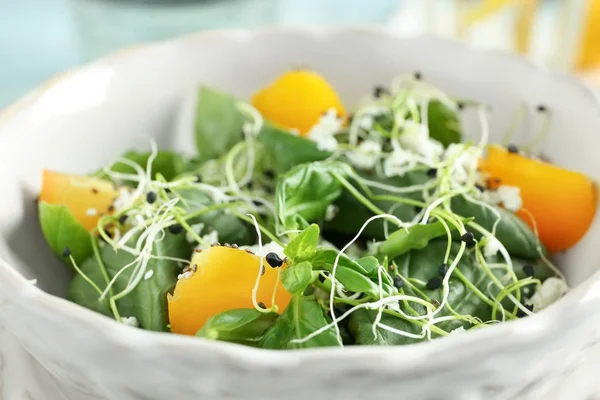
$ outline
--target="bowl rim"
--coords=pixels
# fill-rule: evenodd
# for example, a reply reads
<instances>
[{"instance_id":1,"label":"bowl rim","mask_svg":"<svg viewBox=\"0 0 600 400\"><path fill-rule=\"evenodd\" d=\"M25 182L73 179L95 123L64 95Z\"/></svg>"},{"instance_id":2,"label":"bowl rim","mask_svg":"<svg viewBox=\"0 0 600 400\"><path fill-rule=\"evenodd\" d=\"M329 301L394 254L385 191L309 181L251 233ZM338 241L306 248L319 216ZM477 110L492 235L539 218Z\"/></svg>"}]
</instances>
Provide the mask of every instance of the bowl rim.
<instances>
[{"instance_id":1,"label":"bowl rim","mask_svg":"<svg viewBox=\"0 0 600 400\"><path fill-rule=\"evenodd\" d=\"M213 351L231 357L249 366L260 364L265 366L292 367L299 361L308 362L326 361L330 356L344 362L368 356L376 359L382 369L391 364L408 371L424 361L435 359L427 368L432 371L445 368L456 362L456 357L447 357L460 349L466 350L465 355L481 353L502 352L508 349L525 348L537 342L550 340L553 333L561 330L561 321L583 315L572 311L575 304L587 303L600 296L593 292L600 292L600 271L595 273L553 306L525 319L501 323L491 329L480 329L464 334L452 335L441 340L427 341L406 346L349 346L342 348L318 348L292 352L269 350L175 334L133 329L88 309L42 291L10 266L6 261L0 258L0 277L14 290L14 294L29 302L28 306L51 312L60 324L60 318L72 318L97 328L108 341L127 348L160 347L166 351L173 352L183 348L187 351ZM260 35L275 35L290 34L314 36L343 35L349 33L389 38L399 41L423 41L445 46L451 46L462 52L477 52L489 57L500 57L538 74L546 74L553 80L561 80L583 92L595 105L596 110L600 113L600 94L589 83L563 72L550 70L516 54L500 50L478 49L469 44L452 39L430 35L403 35L381 27L338 26L334 27L306 27L275 25L252 29L222 29L196 32L161 41L139 44L123 48L101 58L69 69L55 75L13 103L0 110L0 126L8 124L11 119L32 105L47 91L76 74L83 73L99 64L116 62L120 59L138 54L158 46L167 46L175 43L209 39L214 36L223 36L251 40ZM511 340L490 340L500 338Z\"/></svg>"}]
</instances>

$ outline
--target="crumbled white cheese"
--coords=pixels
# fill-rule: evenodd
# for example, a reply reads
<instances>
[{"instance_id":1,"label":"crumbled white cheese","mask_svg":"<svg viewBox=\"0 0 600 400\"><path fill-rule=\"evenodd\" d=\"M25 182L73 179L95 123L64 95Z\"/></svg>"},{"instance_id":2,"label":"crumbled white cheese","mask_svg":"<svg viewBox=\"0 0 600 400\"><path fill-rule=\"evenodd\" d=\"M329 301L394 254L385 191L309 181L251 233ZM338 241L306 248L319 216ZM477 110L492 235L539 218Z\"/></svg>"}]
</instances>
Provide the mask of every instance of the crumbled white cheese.
<instances>
[{"instance_id":1,"label":"crumbled white cheese","mask_svg":"<svg viewBox=\"0 0 600 400\"><path fill-rule=\"evenodd\" d=\"M460 334L466 332L465 328L461 326L461 327L456 328L449 332L450 335L455 335Z\"/></svg>"},{"instance_id":2,"label":"crumbled white cheese","mask_svg":"<svg viewBox=\"0 0 600 400\"><path fill-rule=\"evenodd\" d=\"M498 195L500 200L505 208L510 211L518 211L522 206L522 200L520 194L520 188L515 186L504 185L500 185L496 191Z\"/></svg>"},{"instance_id":3,"label":"crumbled white cheese","mask_svg":"<svg viewBox=\"0 0 600 400\"><path fill-rule=\"evenodd\" d=\"M197 223L199 224L194 224L190 226L192 231L196 234L199 235L203 228L204 228L204 224L202 223ZM195 241L194 235L190 232L186 231L185 237L187 242L190 243L194 243Z\"/></svg>"},{"instance_id":4,"label":"crumbled white cheese","mask_svg":"<svg viewBox=\"0 0 600 400\"><path fill-rule=\"evenodd\" d=\"M126 325L133 327L139 327L139 323L136 317L132 316L130 317L123 317L121 318L121 322Z\"/></svg>"},{"instance_id":5,"label":"crumbled white cheese","mask_svg":"<svg viewBox=\"0 0 600 400\"><path fill-rule=\"evenodd\" d=\"M534 311L538 311L547 307L562 297L569 289L565 281L555 277L550 277L544 281L531 298L527 302L528 305L534 305Z\"/></svg>"},{"instance_id":6,"label":"crumbled white cheese","mask_svg":"<svg viewBox=\"0 0 600 400\"><path fill-rule=\"evenodd\" d=\"M218 235L218 231L214 230L202 236L202 243L201 243L197 246L196 246L195 250L205 250L209 248L213 243L217 243L219 240Z\"/></svg>"},{"instance_id":7,"label":"crumbled white cheese","mask_svg":"<svg viewBox=\"0 0 600 400\"><path fill-rule=\"evenodd\" d=\"M337 149L338 145L336 138L333 136L342 128L342 121L337 116L336 110L332 108L323 115L322 115L317 124L312 127L308 133L308 138L317 143L318 150L329 151L333 151Z\"/></svg>"},{"instance_id":8,"label":"crumbled white cheese","mask_svg":"<svg viewBox=\"0 0 600 400\"><path fill-rule=\"evenodd\" d=\"M113 205L115 209L117 212L128 207L132 201L132 196L129 190L125 188L120 188L119 191L119 196L114 200Z\"/></svg>"},{"instance_id":9,"label":"crumbled white cheese","mask_svg":"<svg viewBox=\"0 0 600 400\"><path fill-rule=\"evenodd\" d=\"M153 270L149 270L145 273L144 278L144 280L148 280L153 276L154 272Z\"/></svg>"},{"instance_id":10,"label":"crumbled white cheese","mask_svg":"<svg viewBox=\"0 0 600 400\"><path fill-rule=\"evenodd\" d=\"M435 140L430 138L427 126L419 124L409 120L404 122L402 134L398 137L398 141L403 148L410 150L422 156L427 164L433 165L439 161L441 156L444 151L442 144Z\"/></svg>"},{"instance_id":11,"label":"crumbled white cheese","mask_svg":"<svg viewBox=\"0 0 600 400\"><path fill-rule=\"evenodd\" d=\"M193 276L194 272L190 270L187 270L179 274L177 278L178 280L187 279Z\"/></svg>"},{"instance_id":12,"label":"crumbled white cheese","mask_svg":"<svg viewBox=\"0 0 600 400\"><path fill-rule=\"evenodd\" d=\"M383 172L386 177L403 176L407 172L413 169L416 165L416 161L412 155L405 151L400 148L397 148L386 157L383 164Z\"/></svg>"},{"instance_id":13,"label":"crumbled white cheese","mask_svg":"<svg viewBox=\"0 0 600 400\"><path fill-rule=\"evenodd\" d=\"M88 208L86 211L86 215L89 216L96 216L97 214L97 210L94 208Z\"/></svg>"},{"instance_id":14,"label":"crumbled white cheese","mask_svg":"<svg viewBox=\"0 0 600 400\"><path fill-rule=\"evenodd\" d=\"M374 122L374 117L371 115L367 114L362 116L361 116L358 121L358 126L364 130L366 131L370 131L373 126Z\"/></svg>"},{"instance_id":15,"label":"crumbled white cheese","mask_svg":"<svg viewBox=\"0 0 600 400\"><path fill-rule=\"evenodd\" d=\"M450 175L454 184L461 186L468 182L471 176L475 177L476 176L478 164L482 154L482 152L480 148L459 143L454 143L449 145L444 153L443 158L446 161L451 161L450 170Z\"/></svg>"},{"instance_id":16,"label":"crumbled white cheese","mask_svg":"<svg viewBox=\"0 0 600 400\"><path fill-rule=\"evenodd\" d=\"M373 168L379 159L382 149L381 144L375 141L371 140L365 140L354 150L346 154L351 164L361 169L369 169Z\"/></svg>"},{"instance_id":17,"label":"crumbled white cheese","mask_svg":"<svg viewBox=\"0 0 600 400\"><path fill-rule=\"evenodd\" d=\"M499 240L494 237L487 237L486 240L483 252L485 257L491 257L497 254L501 247L502 246Z\"/></svg>"},{"instance_id":18,"label":"crumbled white cheese","mask_svg":"<svg viewBox=\"0 0 600 400\"><path fill-rule=\"evenodd\" d=\"M339 206L332 204L327 207L324 218L326 222L327 221L331 221L335 218L339 211Z\"/></svg>"}]
</instances>

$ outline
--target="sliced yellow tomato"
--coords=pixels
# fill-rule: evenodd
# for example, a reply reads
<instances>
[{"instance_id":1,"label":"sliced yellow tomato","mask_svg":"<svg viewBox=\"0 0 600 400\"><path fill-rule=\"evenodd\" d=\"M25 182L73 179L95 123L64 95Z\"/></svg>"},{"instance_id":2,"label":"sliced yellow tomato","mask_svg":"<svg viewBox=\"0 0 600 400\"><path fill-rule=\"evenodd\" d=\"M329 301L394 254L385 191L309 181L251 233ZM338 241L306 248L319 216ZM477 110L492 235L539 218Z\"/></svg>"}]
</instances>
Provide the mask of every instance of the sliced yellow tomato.
<instances>
[{"instance_id":1,"label":"sliced yellow tomato","mask_svg":"<svg viewBox=\"0 0 600 400\"><path fill-rule=\"evenodd\" d=\"M577 69L582 70L600 67L600 0L588 0L588 7L583 32L580 43L577 61Z\"/></svg>"},{"instance_id":2,"label":"sliced yellow tomato","mask_svg":"<svg viewBox=\"0 0 600 400\"><path fill-rule=\"evenodd\" d=\"M334 89L322 76L310 70L300 69L287 72L280 76L270 85L257 92L252 99L253 106L267 119L288 129L297 129L302 136L306 135L313 125L317 123L323 113L331 109L335 109L339 117L346 117L346 110Z\"/></svg>"},{"instance_id":3,"label":"sliced yellow tomato","mask_svg":"<svg viewBox=\"0 0 600 400\"><path fill-rule=\"evenodd\" d=\"M50 204L63 205L67 207L76 220L89 230L93 229L97 224L99 218L103 215L112 213L112 205L118 193L114 185L107 181L87 176L71 175L63 174L53 171L43 170L42 190L39 196L39 201L44 201Z\"/></svg>"},{"instance_id":4,"label":"sliced yellow tomato","mask_svg":"<svg viewBox=\"0 0 600 400\"><path fill-rule=\"evenodd\" d=\"M575 245L584 235L592 224L598 206L598 196L596 184L583 174L558 167L548 163L528 158L519 154L509 152L501 146L489 146L487 158L483 159L480 164L480 169L488 174L492 182L519 187L523 204L522 209L516 213L533 228L533 217L541 241L550 252L557 252L565 250Z\"/></svg>"},{"instance_id":5,"label":"sliced yellow tomato","mask_svg":"<svg viewBox=\"0 0 600 400\"><path fill-rule=\"evenodd\" d=\"M169 318L172 332L194 336L211 316L228 310L240 308L253 308L252 293L258 274L260 266L260 258L243 250L227 247L215 246L203 251L195 253L191 262L192 276L178 280L173 295L168 295L168 304ZM280 313L286 308L292 296L286 291L278 277L280 269L270 267L265 259L264 264L264 273L260 278L256 301L262 303L267 307L271 307L272 296L275 290L275 303ZM280 268L286 268L285 264Z\"/></svg>"}]
</instances>

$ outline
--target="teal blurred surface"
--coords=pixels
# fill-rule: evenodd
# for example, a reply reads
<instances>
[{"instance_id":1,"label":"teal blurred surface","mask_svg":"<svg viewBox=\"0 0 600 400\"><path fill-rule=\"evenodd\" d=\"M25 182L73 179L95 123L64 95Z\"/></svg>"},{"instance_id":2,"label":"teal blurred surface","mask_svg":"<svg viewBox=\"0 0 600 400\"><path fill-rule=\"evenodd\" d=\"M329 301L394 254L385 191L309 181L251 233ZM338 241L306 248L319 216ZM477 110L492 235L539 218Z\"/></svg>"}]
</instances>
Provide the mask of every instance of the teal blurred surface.
<instances>
[{"instance_id":1,"label":"teal blurred surface","mask_svg":"<svg viewBox=\"0 0 600 400\"><path fill-rule=\"evenodd\" d=\"M164 3L177 4L178 0L162 1L102 0L0 0L0 108L16 100L54 74L111 52L121 47L136 43L159 40L196 30L231 27L244 28L276 23L309 24L377 24L386 22L401 1L397 0L206 0L186 1L184 5L165 6Z\"/></svg>"}]
</instances>

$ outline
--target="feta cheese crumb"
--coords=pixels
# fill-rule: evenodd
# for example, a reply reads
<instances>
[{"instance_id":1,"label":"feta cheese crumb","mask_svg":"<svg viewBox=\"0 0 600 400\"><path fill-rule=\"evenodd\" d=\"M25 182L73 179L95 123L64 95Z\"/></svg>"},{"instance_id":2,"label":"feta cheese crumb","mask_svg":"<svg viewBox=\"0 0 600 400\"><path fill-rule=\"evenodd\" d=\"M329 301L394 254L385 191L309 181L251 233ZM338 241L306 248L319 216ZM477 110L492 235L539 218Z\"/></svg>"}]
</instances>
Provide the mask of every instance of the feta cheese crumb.
<instances>
[{"instance_id":1,"label":"feta cheese crumb","mask_svg":"<svg viewBox=\"0 0 600 400\"><path fill-rule=\"evenodd\" d=\"M487 237L483 252L485 257L491 257L497 254L501 247L501 243L500 242L497 238L493 237Z\"/></svg>"},{"instance_id":2,"label":"feta cheese crumb","mask_svg":"<svg viewBox=\"0 0 600 400\"><path fill-rule=\"evenodd\" d=\"M447 161L451 161L450 172L453 184L461 186L469 182L471 176L476 176L478 164L482 154L482 152L480 148L459 143L454 143L449 145L445 152L444 151L443 159Z\"/></svg>"},{"instance_id":3,"label":"feta cheese crumb","mask_svg":"<svg viewBox=\"0 0 600 400\"><path fill-rule=\"evenodd\" d=\"M120 188L119 191L119 195L115 200L113 203L116 212L128 207L132 201L133 200L130 191L125 188Z\"/></svg>"},{"instance_id":4,"label":"feta cheese crumb","mask_svg":"<svg viewBox=\"0 0 600 400\"><path fill-rule=\"evenodd\" d=\"M518 211L522 206L522 200L520 194L520 188L515 186L504 185L500 185L497 189L497 193L501 202L506 209L510 211Z\"/></svg>"},{"instance_id":5,"label":"feta cheese crumb","mask_svg":"<svg viewBox=\"0 0 600 400\"><path fill-rule=\"evenodd\" d=\"M534 311L538 311L547 307L562 297L569 289L565 281L555 277L550 277L544 281L531 298L527 302L528 305L534 305Z\"/></svg>"},{"instance_id":6,"label":"feta cheese crumb","mask_svg":"<svg viewBox=\"0 0 600 400\"><path fill-rule=\"evenodd\" d=\"M322 115L318 123L311 128L307 135L309 139L317 143L317 149L324 151L333 151L337 149L338 145L337 141L334 136L341 128L342 122L337 116L336 110L332 108Z\"/></svg>"},{"instance_id":7,"label":"feta cheese crumb","mask_svg":"<svg viewBox=\"0 0 600 400\"><path fill-rule=\"evenodd\" d=\"M400 148L397 148L391 153L387 156L383 164L383 172L386 177L403 176L407 172L413 169L416 164L416 160L409 153L405 151Z\"/></svg>"},{"instance_id":8,"label":"feta cheese crumb","mask_svg":"<svg viewBox=\"0 0 600 400\"><path fill-rule=\"evenodd\" d=\"M88 208L86 211L86 215L89 216L96 216L97 214L97 210L94 208Z\"/></svg>"},{"instance_id":9,"label":"feta cheese crumb","mask_svg":"<svg viewBox=\"0 0 600 400\"><path fill-rule=\"evenodd\" d=\"M215 230L212 231L202 236L202 243L201 243L194 249L197 250L205 250L209 248L213 243L217 243L219 240L218 236L218 232Z\"/></svg>"},{"instance_id":10,"label":"feta cheese crumb","mask_svg":"<svg viewBox=\"0 0 600 400\"><path fill-rule=\"evenodd\" d=\"M126 325L133 327L139 327L139 323L136 317L132 316L130 317L123 317L121 318L121 322Z\"/></svg>"},{"instance_id":11,"label":"feta cheese crumb","mask_svg":"<svg viewBox=\"0 0 600 400\"><path fill-rule=\"evenodd\" d=\"M153 276L154 272L153 270L149 270L145 273L144 278L144 280L148 280L149 279Z\"/></svg>"},{"instance_id":12,"label":"feta cheese crumb","mask_svg":"<svg viewBox=\"0 0 600 400\"><path fill-rule=\"evenodd\" d=\"M339 206L335 205L332 204L327 207L324 218L326 222L327 221L332 221L338 213L339 211Z\"/></svg>"},{"instance_id":13,"label":"feta cheese crumb","mask_svg":"<svg viewBox=\"0 0 600 400\"><path fill-rule=\"evenodd\" d=\"M422 125L411 121L406 121L403 128L403 133L398 137L398 141L403 148L410 150L424 157L426 163L431 165L437 163L444 151L442 144L433 139L430 138L427 126Z\"/></svg>"},{"instance_id":14,"label":"feta cheese crumb","mask_svg":"<svg viewBox=\"0 0 600 400\"><path fill-rule=\"evenodd\" d=\"M359 168L364 169L369 169L373 168L379 159L382 149L381 144L375 141L371 140L365 140L354 150L348 153L347 156L351 164Z\"/></svg>"}]
</instances>

